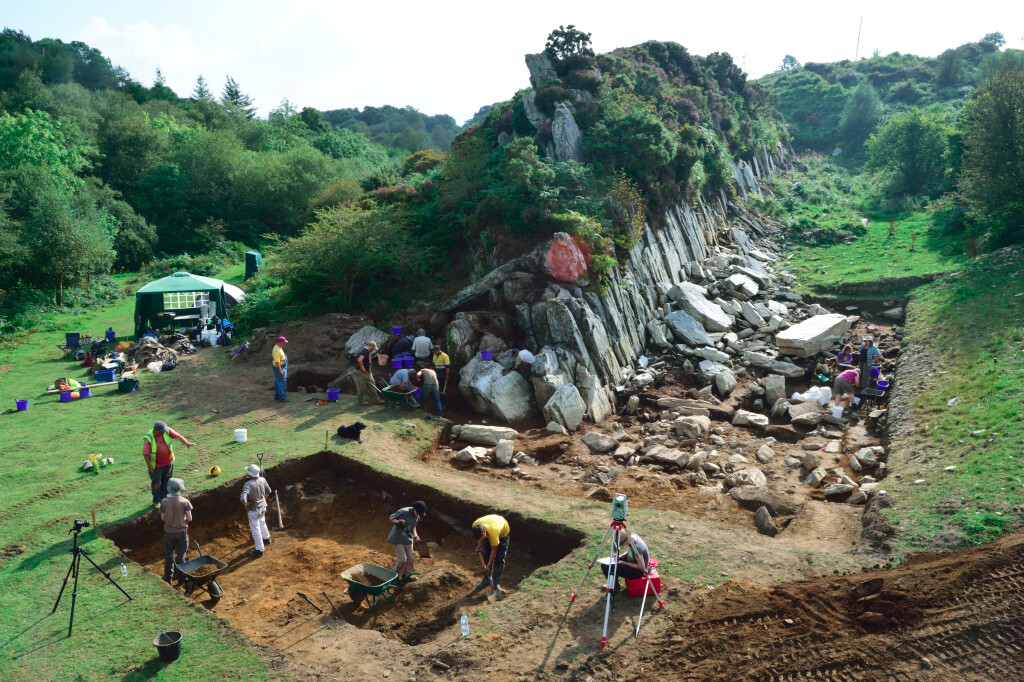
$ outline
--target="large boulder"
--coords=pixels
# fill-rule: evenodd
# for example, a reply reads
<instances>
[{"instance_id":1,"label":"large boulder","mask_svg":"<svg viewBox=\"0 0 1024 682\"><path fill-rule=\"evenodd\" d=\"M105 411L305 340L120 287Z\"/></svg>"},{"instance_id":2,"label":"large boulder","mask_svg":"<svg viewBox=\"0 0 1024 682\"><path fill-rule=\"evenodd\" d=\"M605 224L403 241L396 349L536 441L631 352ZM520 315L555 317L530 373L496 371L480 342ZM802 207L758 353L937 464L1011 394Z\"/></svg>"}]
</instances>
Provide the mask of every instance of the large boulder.
<instances>
[{"instance_id":1,"label":"large boulder","mask_svg":"<svg viewBox=\"0 0 1024 682\"><path fill-rule=\"evenodd\" d=\"M618 442L609 436L596 431L592 431L584 435L582 439L583 443L587 445L594 453L602 454L610 452L618 447Z\"/></svg>"},{"instance_id":2,"label":"large boulder","mask_svg":"<svg viewBox=\"0 0 1024 682\"><path fill-rule=\"evenodd\" d=\"M590 250L580 238L563 232L556 232L543 254L543 266L546 274L556 281L565 282L574 282L585 272L590 263Z\"/></svg>"},{"instance_id":3,"label":"large boulder","mask_svg":"<svg viewBox=\"0 0 1024 682\"><path fill-rule=\"evenodd\" d=\"M463 425L457 437L461 440L472 443L491 446L495 446L501 440L511 440L518 436L518 432L513 428L485 425Z\"/></svg>"},{"instance_id":4,"label":"large boulder","mask_svg":"<svg viewBox=\"0 0 1024 682\"><path fill-rule=\"evenodd\" d=\"M536 104L536 90L531 90L524 95L522 99L525 115L534 128L538 129L544 124L547 119L546 115L540 111Z\"/></svg>"},{"instance_id":5,"label":"large boulder","mask_svg":"<svg viewBox=\"0 0 1024 682\"><path fill-rule=\"evenodd\" d=\"M737 298L744 299L751 298L757 295L759 288L757 284L748 276L741 274L733 274L724 281L726 286L734 293Z\"/></svg>"},{"instance_id":6,"label":"large boulder","mask_svg":"<svg viewBox=\"0 0 1024 682\"><path fill-rule=\"evenodd\" d=\"M350 357L355 358L370 341L376 342L379 347L391 337L388 334L372 326L364 326L352 335L345 344L345 351Z\"/></svg>"},{"instance_id":7,"label":"large boulder","mask_svg":"<svg viewBox=\"0 0 1024 682\"><path fill-rule=\"evenodd\" d=\"M767 480L764 473L760 469L754 468L746 468L729 474L725 480L725 485L731 488L734 487L750 485L754 486L767 487Z\"/></svg>"},{"instance_id":8,"label":"large boulder","mask_svg":"<svg viewBox=\"0 0 1024 682\"><path fill-rule=\"evenodd\" d=\"M448 353L459 365L464 365L470 361L475 354L478 346L478 337L470 321L464 317L455 320L446 327L445 335Z\"/></svg>"},{"instance_id":9,"label":"large boulder","mask_svg":"<svg viewBox=\"0 0 1024 682\"><path fill-rule=\"evenodd\" d=\"M774 537L780 532L775 525L767 508L763 506L757 509L754 519L755 526L759 533L770 537Z\"/></svg>"},{"instance_id":10,"label":"large boulder","mask_svg":"<svg viewBox=\"0 0 1024 682\"><path fill-rule=\"evenodd\" d=\"M767 427L770 422L769 418L765 415L744 410L737 410L732 420L732 424L738 426L744 426Z\"/></svg>"},{"instance_id":11,"label":"large boulder","mask_svg":"<svg viewBox=\"0 0 1024 682\"><path fill-rule=\"evenodd\" d=\"M517 372L512 372L502 375L503 367L497 362L482 360L478 355L460 371L459 390L477 412L495 417L509 423L521 421L535 415L537 411L532 386Z\"/></svg>"},{"instance_id":12,"label":"large boulder","mask_svg":"<svg viewBox=\"0 0 1024 682\"><path fill-rule=\"evenodd\" d=\"M551 127L552 142L554 147L556 161L582 161L581 145L582 137L580 130L568 105L563 102L556 105Z\"/></svg>"},{"instance_id":13,"label":"large boulder","mask_svg":"<svg viewBox=\"0 0 1024 682\"><path fill-rule=\"evenodd\" d=\"M581 369L577 374L576 385L586 407L586 417L593 422L598 423L615 413L614 407L605 388L596 377Z\"/></svg>"},{"instance_id":14,"label":"large boulder","mask_svg":"<svg viewBox=\"0 0 1024 682\"><path fill-rule=\"evenodd\" d=\"M559 80L549 56L545 52L529 54L525 54L525 61L529 71L529 75L531 85L535 90L539 90L546 86L550 82Z\"/></svg>"},{"instance_id":15,"label":"large boulder","mask_svg":"<svg viewBox=\"0 0 1024 682\"><path fill-rule=\"evenodd\" d=\"M673 427L677 435L683 438L690 439L704 439L708 436L711 425L711 421L709 417L705 416L694 415L692 416L681 416L676 418L673 422Z\"/></svg>"},{"instance_id":16,"label":"large boulder","mask_svg":"<svg viewBox=\"0 0 1024 682\"><path fill-rule=\"evenodd\" d=\"M680 310L672 312L665 316L665 321L674 335L689 345L698 347L703 346L712 346L713 342L703 326L693 317L685 311Z\"/></svg>"},{"instance_id":17,"label":"large boulder","mask_svg":"<svg viewBox=\"0 0 1024 682\"><path fill-rule=\"evenodd\" d=\"M826 350L839 341L850 326L850 321L842 314L825 314L812 317L781 332L776 335L776 342L781 353L802 357L809 357Z\"/></svg>"},{"instance_id":18,"label":"large boulder","mask_svg":"<svg viewBox=\"0 0 1024 682\"><path fill-rule=\"evenodd\" d=\"M683 310L699 322L707 330L714 332L725 332L730 329L731 321L721 307L707 299L702 288L690 282L682 282L671 287L668 295L681 306Z\"/></svg>"},{"instance_id":19,"label":"large boulder","mask_svg":"<svg viewBox=\"0 0 1024 682\"><path fill-rule=\"evenodd\" d=\"M550 399L542 406L542 412L545 419L550 422L556 422L568 430L574 431L578 428L586 413L586 405L577 387L571 384L564 384L557 387Z\"/></svg>"},{"instance_id":20,"label":"large boulder","mask_svg":"<svg viewBox=\"0 0 1024 682\"><path fill-rule=\"evenodd\" d=\"M773 492L766 486L742 485L731 488L728 494L742 506L748 509L755 510L762 506L767 508L772 516L796 514L796 507L789 501Z\"/></svg>"}]
</instances>

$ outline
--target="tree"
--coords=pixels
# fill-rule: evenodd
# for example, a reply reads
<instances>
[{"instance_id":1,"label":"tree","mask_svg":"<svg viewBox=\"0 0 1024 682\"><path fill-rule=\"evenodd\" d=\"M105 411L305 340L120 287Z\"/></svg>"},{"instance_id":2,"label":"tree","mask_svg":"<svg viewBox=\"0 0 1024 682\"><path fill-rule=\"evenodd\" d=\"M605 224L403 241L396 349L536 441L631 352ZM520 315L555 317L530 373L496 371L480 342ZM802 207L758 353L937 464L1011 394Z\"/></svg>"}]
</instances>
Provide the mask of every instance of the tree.
<instances>
[{"instance_id":1,"label":"tree","mask_svg":"<svg viewBox=\"0 0 1024 682\"><path fill-rule=\"evenodd\" d=\"M943 157L946 147L947 128L942 121L917 109L895 115L867 140L868 164L871 168L890 170L898 176L892 187L896 193L918 194L941 179L943 171Z\"/></svg>"},{"instance_id":2,"label":"tree","mask_svg":"<svg viewBox=\"0 0 1024 682\"><path fill-rule=\"evenodd\" d=\"M257 110L254 104L252 97L242 92L239 86L235 80L229 76L227 76L221 99L222 104L226 106L233 107L245 115L246 119L251 120L255 117Z\"/></svg>"},{"instance_id":3,"label":"tree","mask_svg":"<svg viewBox=\"0 0 1024 682\"><path fill-rule=\"evenodd\" d=\"M214 97L207 84L203 75L201 73L197 78L192 94L192 99L199 101L213 101Z\"/></svg>"},{"instance_id":4,"label":"tree","mask_svg":"<svg viewBox=\"0 0 1024 682\"><path fill-rule=\"evenodd\" d=\"M594 56L594 51L590 48L591 40L591 34L576 29L574 25L560 26L549 34L545 46L545 53L554 61L563 60L573 55Z\"/></svg>"},{"instance_id":5,"label":"tree","mask_svg":"<svg viewBox=\"0 0 1024 682\"><path fill-rule=\"evenodd\" d=\"M170 87L166 85L166 80L161 69L157 67L155 73L153 85L150 89L149 99L158 99L173 102L177 101L177 95Z\"/></svg>"},{"instance_id":6,"label":"tree","mask_svg":"<svg viewBox=\"0 0 1024 682\"><path fill-rule=\"evenodd\" d=\"M964 148L961 177L959 187L972 216L993 228L993 236L999 241L1019 241L1024 238L1024 70L1004 68L983 85L964 109L962 120Z\"/></svg>"},{"instance_id":7,"label":"tree","mask_svg":"<svg viewBox=\"0 0 1024 682\"><path fill-rule=\"evenodd\" d=\"M993 44L998 48L1002 48L1006 42L1004 35L1000 32L993 32L985 35L980 42L985 42Z\"/></svg>"},{"instance_id":8,"label":"tree","mask_svg":"<svg viewBox=\"0 0 1024 682\"><path fill-rule=\"evenodd\" d=\"M875 89L867 79L862 79L846 102L839 124L839 131L843 139L855 147L863 143L875 129L882 112L882 105Z\"/></svg>"},{"instance_id":9,"label":"tree","mask_svg":"<svg viewBox=\"0 0 1024 682\"><path fill-rule=\"evenodd\" d=\"M780 65L779 71L788 71L797 68L799 65L799 63L795 57L787 53L784 57Z\"/></svg>"}]
</instances>

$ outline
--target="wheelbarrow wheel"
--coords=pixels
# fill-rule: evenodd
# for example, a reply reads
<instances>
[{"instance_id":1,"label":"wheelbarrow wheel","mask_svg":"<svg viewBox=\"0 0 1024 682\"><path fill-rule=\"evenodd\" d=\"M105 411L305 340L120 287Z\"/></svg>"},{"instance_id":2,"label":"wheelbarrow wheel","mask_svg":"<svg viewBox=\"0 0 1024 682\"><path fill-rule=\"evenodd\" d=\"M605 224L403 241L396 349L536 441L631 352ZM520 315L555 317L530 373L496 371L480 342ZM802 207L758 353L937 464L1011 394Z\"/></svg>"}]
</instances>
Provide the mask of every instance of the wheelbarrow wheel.
<instances>
[{"instance_id":1,"label":"wheelbarrow wheel","mask_svg":"<svg viewBox=\"0 0 1024 682\"><path fill-rule=\"evenodd\" d=\"M217 600L224 595L224 591L222 587L215 578L208 583L207 590L210 596L215 600Z\"/></svg>"}]
</instances>

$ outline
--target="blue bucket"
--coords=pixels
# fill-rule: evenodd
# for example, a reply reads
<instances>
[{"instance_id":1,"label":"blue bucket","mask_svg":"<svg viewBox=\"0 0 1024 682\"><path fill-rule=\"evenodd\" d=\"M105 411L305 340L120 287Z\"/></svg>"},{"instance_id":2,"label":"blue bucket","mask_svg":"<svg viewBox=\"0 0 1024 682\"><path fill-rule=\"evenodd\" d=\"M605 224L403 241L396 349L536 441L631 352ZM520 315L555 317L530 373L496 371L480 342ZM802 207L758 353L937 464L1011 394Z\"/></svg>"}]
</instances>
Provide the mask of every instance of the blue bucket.
<instances>
[{"instance_id":1,"label":"blue bucket","mask_svg":"<svg viewBox=\"0 0 1024 682\"><path fill-rule=\"evenodd\" d=\"M403 358L403 366L406 368L413 368L415 364L415 359L411 357Z\"/></svg>"},{"instance_id":2,"label":"blue bucket","mask_svg":"<svg viewBox=\"0 0 1024 682\"><path fill-rule=\"evenodd\" d=\"M326 392L327 392L327 399L330 401L338 401L340 394L340 389L336 388L328 388Z\"/></svg>"},{"instance_id":3,"label":"blue bucket","mask_svg":"<svg viewBox=\"0 0 1024 682\"><path fill-rule=\"evenodd\" d=\"M81 398L86 398L91 397L91 390L87 386L86 382L83 382L79 391L80 395L78 396Z\"/></svg>"},{"instance_id":4,"label":"blue bucket","mask_svg":"<svg viewBox=\"0 0 1024 682\"><path fill-rule=\"evenodd\" d=\"M485 361L491 361L493 358L493 350L482 350L481 353L481 359Z\"/></svg>"},{"instance_id":5,"label":"blue bucket","mask_svg":"<svg viewBox=\"0 0 1024 682\"><path fill-rule=\"evenodd\" d=\"M72 401L71 392L69 391L62 391L60 395L59 401L63 403L70 402Z\"/></svg>"},{"instance_id":6,"label":"blue bucket","mask_svg":"<svg viewBox=\"0 0 1024 682\"><path fill-rule=\"evenodd\" d=\"M420 398L421 393L421 389L417 388L413 393L413 396L418 399Z\"/></svg>"},{"instance_id":7,"label":"blue bucket","mask_svg":"<svg viewBox=\"0 0 1024 682\"><path fill-rule=\"evenodd\" d=\"M27 411L29 404L29 400L27 399L22 400L18 399L20 400L16 400L16 405L17 411Z\"/></svg>"}]
</instances>

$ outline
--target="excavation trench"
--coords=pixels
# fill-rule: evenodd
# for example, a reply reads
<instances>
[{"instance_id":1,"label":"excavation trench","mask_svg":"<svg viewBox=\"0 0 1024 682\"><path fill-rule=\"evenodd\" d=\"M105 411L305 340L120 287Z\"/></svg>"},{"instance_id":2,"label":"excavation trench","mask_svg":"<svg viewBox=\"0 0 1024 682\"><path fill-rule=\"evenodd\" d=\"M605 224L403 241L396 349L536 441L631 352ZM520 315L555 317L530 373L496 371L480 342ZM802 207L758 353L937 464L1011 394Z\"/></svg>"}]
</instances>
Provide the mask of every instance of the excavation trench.
<instances>
[{"instance_id":1,"label":"excavation trench","mask_svg":"<svg viewBox=\"0 0 1024 682\"><path fill-rule=\"evenodd\" d=\"M264 557L254 560L245 555L253 544L240 498L242 479L193 496L194 515L189 538L200 543L203 553L229 563L218 578L226 594L216 602L197 589L190 597L225 618L259 644L281 649L328 623L334 614L322 591L326 591L343 619L355 627L374 630L412 646L429 640L454 623L461 611L486 601L485 590L473 592L481 576L481 564L468 530L473 519L488 513L502 513L513 527L508 563L501 585L511 591L536 568L559 561L581 542L581 532L506 510L496 510L375 470L339 454L325 451L266 469L266 478L280 496L285 528L276 532L276 509L272 502L267 518L272 538ZM379 602L375 614L343 593L349 585L338 575L347 568L364 562L394 568L395 555L386 538L391 527L389 514L415 500L424 500L429 510L418 531L430 550L431 558L414 558L419 580L396 589L394 603ZM104 530L106 534L135 561L158 575L163 571L163 526L154 513ZM297 594L301 591L325 611L321 615ZM193 543L187 558L197 556Z\"/></svg>"}]
</instances>

